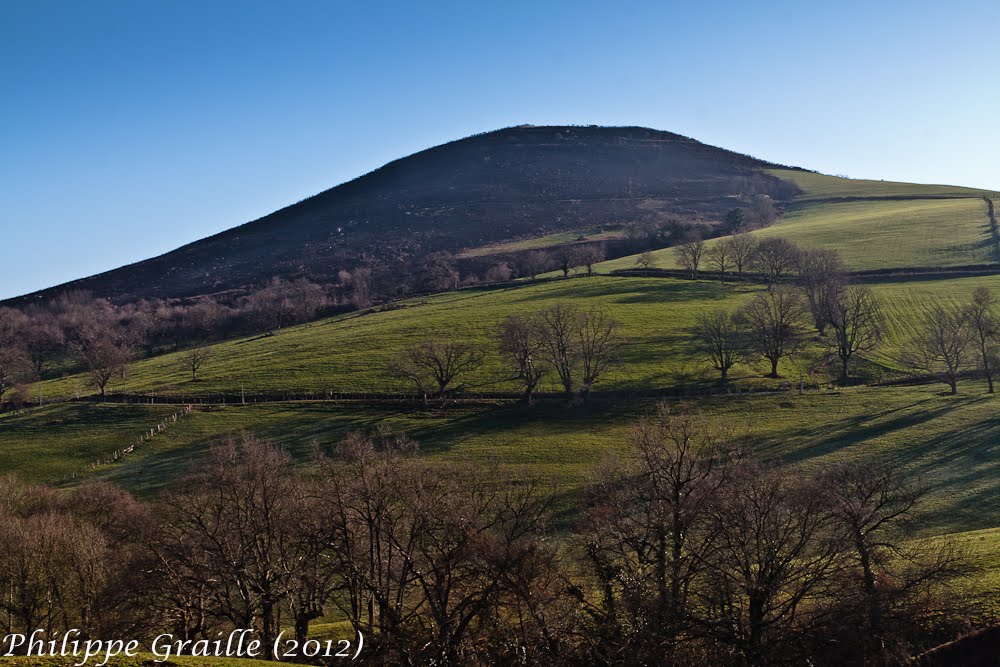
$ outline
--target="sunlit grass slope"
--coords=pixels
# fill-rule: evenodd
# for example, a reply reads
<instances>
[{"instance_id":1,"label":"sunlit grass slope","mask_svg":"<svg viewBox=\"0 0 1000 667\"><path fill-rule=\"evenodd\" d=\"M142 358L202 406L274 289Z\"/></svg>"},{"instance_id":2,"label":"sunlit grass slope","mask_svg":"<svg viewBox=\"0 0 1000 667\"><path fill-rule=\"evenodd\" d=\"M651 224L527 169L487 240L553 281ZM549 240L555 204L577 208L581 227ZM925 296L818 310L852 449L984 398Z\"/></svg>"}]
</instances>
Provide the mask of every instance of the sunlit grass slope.
<instances>
[{"instance_id":1,"label":"sunlit grass slope","mask_svg":"<svg viewBox=\"0 0 1000 667\"><path fill-rule=\"evenodd\" d=\"M805 247L820 247L838 250L850 270L870 270L925 267L942 268L996 263L998 259L996 245L991 233L986 204L981 197L989 192L959 187L856 180L788 170L771 170L772 174L796 183L802 191L788 207L782 219L771 227L753 232L758 237L781 236ZM637 268L637 256L627 256L596 265L599 272ZM678 268L674 249L668 248L653 252L659 268Z\"/></svg>"},{"instance_id":2,"label":"sunlit grass slope","mask_svg":"<svg viewBox=\"0 0 1000 667\"><path fill-rule=\"evenodd\" d=\"M820 247L837 249L848 268L854 270L886 269L904 267L950 267L994 263L996 259L996 249L991 236L985 201L979 199L963 199L886 201L882 202L858 201L793 206L777 224L754 233L760 237L783 237L803 247L812 248Z\"/></svg>"},{"instance_id":3,"label":"sunlit grass slope","mask_svg":"<svg viewBox=\"0 0 1000 667\"><path fill-rule=\"evenodd\" d=\"M570 495L590 480L597 463L622 457L630 424L653 408L654 401L599 402L591 408L568 408L558 401L529 409L515 404L460 406L428 411L387 406L381 408L339 404L292 404L200 408L117 463L93 473L144 494L178 483L221 438L244 431L259 433L286 446L299 460L306 461L316 448L327 449L351 431L382 426L412 435L427 456L450 462L509 465L517 477L537 480ZM926 482L933 493L919 528L924 535L992 527L1000 524L1000 412L996 397L986 394L983 382L967 382L958 396L945 395L939 386L901 387L862 387L832 391L718 397L699 400L697 406L711 421L764 457L800 467L806 475L820 464L842 460L893 457ZM32 482L61 477L78 441L101 442L110 448L131 437L129 428L113 429L95 419L87 430L76 425L92 407L61 404L26 415L0 417L0 449L7 453L5 469L17 470ZM120 414L123 424L141 425L157 419L157 409L101 405L105 422ZM33 432L30 440L20 437L27 428Z\"/></svg>"},{"instance_id":4,"label":"sunlit grass slope","mask_svg":"<svg viewBox=\"0 0 1000 667\"><path fill-rule=\"evenodd\" d=\"M774 169L767 172L773 175L797 185L802 192L796 199L800 201L820 199L858 197L872 198L883 197L972 197L979 198L991 191L957 186L929 184L917 184L878 180L851 179L797 170Z\"/></svg>"},{"instance_id":5,"label":"sunlit grass slope","mask_svg":"<svg viewBox=\"0 0 1000 667\"><path fill-rule=\"evenodd\" d=\"M157 391L207 395L221 391L276 392L361 392L409 390L407 386L386 372L390 361L396 353L431 337L458 339L479 344L485 351L494 351L496 324L508 314L534 312L557 303L606 307L620 323L627 343L624 368L601 385L608 388L651 387L674 383L667 375L692 360L688 330L699 314L716 307L734 308L750 298L761 286L738 286L680 280L593 277L492 290L467 290L402 303L400 308L369 314L338 317L280 331L274 335L214 345L214 355L200 372L200 381L192 382L180 352L134 363L125 381L115 378L111 390L136 392ZM503 376L496 353L489 355L481 371L470 379L470 386L482 391L509 390L514 386L497 380ZM43 396L54 397L94 392L83 375L43 383ZM545 387L555 389L554 380Z\"/></svg>"}]
</instances>

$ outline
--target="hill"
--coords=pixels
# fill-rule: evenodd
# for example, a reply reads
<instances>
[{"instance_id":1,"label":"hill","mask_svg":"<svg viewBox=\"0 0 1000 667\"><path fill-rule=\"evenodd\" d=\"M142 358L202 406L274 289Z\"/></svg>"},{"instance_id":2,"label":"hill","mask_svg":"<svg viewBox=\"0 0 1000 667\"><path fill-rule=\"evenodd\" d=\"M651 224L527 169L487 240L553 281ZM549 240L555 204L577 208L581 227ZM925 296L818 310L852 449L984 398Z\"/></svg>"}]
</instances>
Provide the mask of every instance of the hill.
<instances>
[{"instance_id":1,"label":"hill","mask_svg":"<svg viewBox=\"0 0 1000 667\"><path fill-rule=\"evenodd\" d=\"M546 127L520 126L477 135L425 150L246 224L158 257L30 295L37 298L67 289L85 289L120 302L146 297L182 297L242 288L278 276L333 280L341 269L350 270L362 263L399 266L434 251L454 251L519 239L630 222L659 221L675 218L715 220L743 198L765 192L779 199L794 195L796 188L766 170L775 165L671 133L636 127Z\"/></svg>"}]
</instances>

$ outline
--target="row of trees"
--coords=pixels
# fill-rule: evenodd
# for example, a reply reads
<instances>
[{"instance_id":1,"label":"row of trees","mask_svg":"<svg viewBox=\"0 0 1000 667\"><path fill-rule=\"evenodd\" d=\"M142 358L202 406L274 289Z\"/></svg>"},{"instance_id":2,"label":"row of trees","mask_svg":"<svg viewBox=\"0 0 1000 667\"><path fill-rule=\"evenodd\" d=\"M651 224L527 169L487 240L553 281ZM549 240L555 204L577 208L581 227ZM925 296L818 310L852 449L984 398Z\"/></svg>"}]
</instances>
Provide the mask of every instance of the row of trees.
<instances>
[{"instance_id":1,"label":"row of trees","mask_svg":"<svg viewBox=\"0 0 1000 667\"><path fill-rule=\"evenodd\" d=\"M290 281L276 279L230 304L208 297L187 303L156 300L118 306L84 292L68 292L42 305L34 305L22 309L0 308L0 403L8 390L19 384L65 372L87 372L102 395L113 377L124 377L129 362L143 354L150 355L164 349L176 349L182 345L196 346L242 332L278 328L310 320L333 306L323 288L305 279ZM187 356L195 373L207 357L203 350Z\"/></svg>"},{"instance_id":2,"label":"row of trees","mask_svg":"<svg viewBox=\"0 0 1000 667\"><path fill-rule=\"evenodd\" d=\"M949 637L963 618L945 585L966 566L952 544L909 541L904 531L924 492L889 465L850 464L824 470L808 479L745 456L697 417L662 410L635 427L613 465L603 466L568 531L553 531L552 496L538 486L508 477L502 467L441 466L421 458L412 440L385 432L349 436L332 455L317 455L311 467L295 468L285 451L247 435L217 448L188 484L146 504L111 486L91 484L69 495L20 486L8 478L0 486L0 627L5 633L79 628L85 638L138 637L172 631L177 639L212 639L231 628L256 628L267 645L283 627L305 640L313 620L341 618L366 636L366 664L668 665L673 664L894 664L913 652Z\"/></svg>"},{"instance_id":3,"label":"row of trees","mask_svg":"<svg viewBox=\"0 0 1000 667\"><path fill-rule=\"evenodd\" d=\"M585 401L589 397L593 386L621 363L622 341L619 324L602 308L583 309L565 304L557 304L535 313L509 316L502 320L493 336L503 363L504 381L516 382L523 388L525 401L531 405L536 390L547 375L555 376L568 397L578 393ZM448 393L460 391L468 377L483 365L484 351L472 344L451 340L429 339L398 354L390 364L390 371L394 376L407 380L426 400L432 396L443 399Z\"/></svg>"}]
</instances>

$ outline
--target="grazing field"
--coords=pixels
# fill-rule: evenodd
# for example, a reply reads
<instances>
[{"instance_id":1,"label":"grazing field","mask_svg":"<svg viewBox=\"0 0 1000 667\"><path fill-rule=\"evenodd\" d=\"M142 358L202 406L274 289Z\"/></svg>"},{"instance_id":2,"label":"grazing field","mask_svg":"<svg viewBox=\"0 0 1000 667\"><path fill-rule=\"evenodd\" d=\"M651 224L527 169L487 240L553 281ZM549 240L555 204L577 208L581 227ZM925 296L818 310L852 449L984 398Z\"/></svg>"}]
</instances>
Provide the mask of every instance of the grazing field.
<instances>
[{"instance_id":1,"label":"grazing field","mask_svg":"<svg viewBox=\"0 0 1000 667\"><path fill-rule=\"evenodd\" d=\"M621 237L621 232L613 231L602 231L594 229L564 232L500 244L495 244L468 249L460 253L459 257L475 257L527 251L531 250L544 249L563 244L578 242L597 242Z\"/></svg>"},{"instance_id":2,"label":"grazing field","mask_svg":"<svg viewBox=\"0 0 1000 667\"><path fill-rule=\"evenodd\" d=\"M165 355L133 364L126 380L114 379L110 390L137 392L155 391L207 396L219 392L348 392L407 391L409 387L387 373L389 362L397 352L433 336L475 342L492 353L496 324L507 314L537 311L557 303L607 307L620 324L628 346L624 355L625 366L600 386L604 388L647 388L677 384L671 374L691 365L689 329L699 313L719 307L732 308L749 299L761 286L735 286L703 281L593 277L491 290L466 290L401 303L398 308L375 313L337 317L276 332L271 335L222 343L213 347L214 355L194 382L183 364L183 353ZM515 391L514 385L498 380L505 376L494 353L490 355L480 372L470 379L470 389L485 391ZM67 397L95 392L84 375L41 384L44 397ZM555 390L552 378L544 389ZM798 374L798 367L789 367L788 372Z\"/></svg>"},{"instance_id":3,"label":"grazing field","mask_svg":"<svg viewBox=\"0 0 1000 667\"><path fill-rule=\"evenodd\" d=\"M795 184L802 192L796 197L797 201L843 198L930 197L969 197L980 198L985 194L996 194L991 191L948 185L904 183L891 181L856 179L825 175L807 171L778 169L767 170L772 175Z\"/></svg>"},{"instance_id":4,"label":"grazing field","mask_svg":"<svg viewBox=\"0 0 1000 667\"><path fill-rule=\"evenodd\" d=\"M992 237L985 202L977 198L923 199L879 201L854 201L793 204L779 222L772 226L752 233L760 238L783 237L803 247L823 247L839 251L846 266L851 270L870 270L904 268L943 268L997 263L996 246ZM598 272L637 268L636 255L597 264ZM659 268L679 268L673 247L652 252ZM702 268L711 270L706 260ZM709 246L718 240L708 241Z\"/></svg>"},{"instance_id":5,"label":"grazing field","mask_svg":"<svg viewBox=\"0 0 1000 667\"><path fill-rule=\"evenodd\" d=\"M340 316L278 331L270 335L219 343L212 348L213 354L194 382L185 366L183 351L134 362L125 380L114 378L109 391L147 392L209 398L225 393L267 394L274 398L324 398L340 392L407 392L410 388L387 370L395 353L431 337L457 339L475 343L488 353L481 369L468 380L470 392L517 391L516 385L506 381L493 337L497 323L507 314L532 312L557 303L605 307L621 324L625 342L624 365L598 386L599 390L647 390L671 387L684 383L712 381L713 371L692 354L690 329L699 314L716 308L734 309L764 288L758 285L674 279L594 276L493 290L473 289L405 302L395 309L361 315ZM975 287L984 286L1000 292L1000 275L953 279L872 282L872 286L881 299L890 325L887 341L870 359L893 369L899 369L899 351L926 305L932 301L955 302L968 299ZM786 380L796 380L800 373L812 373L813 381L829 380L821 364L830 352L814 339L795 358L782 362L781 371ZM96 393L85 374L41 383L42 395L48 399ZM743 387L778 387L782 383L763 379L764 365L738 365L732 378ZM549 377L542 390L557 391L554 378Z\"/></svg>"},{"instance_id":6,"label":"grazing field","mask_svg":"<svg viewBox=\"0 0 1000 667\"><path fill-rule=\"evenodd\" d=\"M280 442L301 461L336 444L350 431L384 427L409 434L427 455L442 461L510 466L516 477L538 480L570 495L590 480L597 463L622 457L630 425L654 408L655 400L599 401L589 408L567 408L559 402L548 402L531 409L512 404L453 406L442 410L315 403L207 407L196 410L116 464L100 468L91 476L114 481L143 494L169 486L182 478L220 439L246 430ZM702 398L694 406L713 423L765 458L814 470L816 465L839 460L890 457L897 459L932 488L931 502L920 524L921 534L930 535L992 527L1000 524L1000 417L996 398L986 394L983 383L969 381L958 396L944 395L939 386L864 388ZM159 418L163 410L146 406L89 406L72 404L47 407L27 414L0 418L0 448L6 455L5 469L20 470L33 482L61 477L79 442L91 443L88 457L98 454L102 442L113 448L117 437L129 437L130 429L112 424L141 426Z\"/></svg>"},{"instance_id":7,"label":"grazing field","mask_svg":"<svg viewBox=\"0 0 1000 667\"><path fill-rule=\"evenodd\" d=\"M952 267L996 262L996 248L991 235L985 202L980 199L961 199L887 201L883 202L864 201L793 206L777 224L754 233L762 238L779 235L803 247L822 247L838 250L848 268L854 270L885 269L903 267Z\"/></svg>"}]
</instances>

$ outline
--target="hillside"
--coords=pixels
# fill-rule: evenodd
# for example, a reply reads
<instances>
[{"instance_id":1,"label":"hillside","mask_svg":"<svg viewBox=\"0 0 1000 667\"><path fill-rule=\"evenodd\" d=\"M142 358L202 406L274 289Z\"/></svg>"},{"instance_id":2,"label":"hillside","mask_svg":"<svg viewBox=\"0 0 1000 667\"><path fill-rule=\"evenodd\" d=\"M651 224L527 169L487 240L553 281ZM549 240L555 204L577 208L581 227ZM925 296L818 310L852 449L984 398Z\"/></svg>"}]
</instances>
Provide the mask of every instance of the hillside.
<instances>
[{"instance_id":1,"label":"hillside","mask_svg":"<svg viewBox=\"0 0 1000 667\"><path fill-rule=\"evenodd\" d=\"M34 297L70 288L86 289L121 302L146 297L176 297L212 293L259 283L273 276L307 276L319 281L332 280L341 269L351 269L363 262L397 265L436 250L457 250L527 237L624 222L661 221L678 216L716 220L742 196L760 192L787 196L796 190L764 170L774 165L671 133L636 127L548 127L520 126L477 135L425 150L246 224L183 247L162 256L47 290Z\"/></svg>"},{"instance_id":2,"label":"hillside","mask_svg":"<svg viewBox=\"0 0 1000 667\"><path fill-rule=\"evenodd\" d=\"M768 172L795 185L800 191L785 204L785 213L775 225L750 232L760 238L776 236L785 238L803 247L837 249L848 269L854 271L904 270L910 272L944 269L1000 267L998 260L998 238L991 226L985 197L994 198L995 192L952 186L848 179L801 171L775 169ZM636 268L637 255L613 258L596 266L602 272ZM678 268L674 248L663 248L653 253L658 268Z\"/></svg>"}]
</instances>

